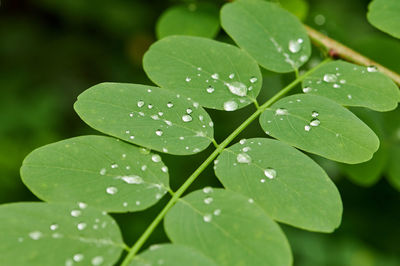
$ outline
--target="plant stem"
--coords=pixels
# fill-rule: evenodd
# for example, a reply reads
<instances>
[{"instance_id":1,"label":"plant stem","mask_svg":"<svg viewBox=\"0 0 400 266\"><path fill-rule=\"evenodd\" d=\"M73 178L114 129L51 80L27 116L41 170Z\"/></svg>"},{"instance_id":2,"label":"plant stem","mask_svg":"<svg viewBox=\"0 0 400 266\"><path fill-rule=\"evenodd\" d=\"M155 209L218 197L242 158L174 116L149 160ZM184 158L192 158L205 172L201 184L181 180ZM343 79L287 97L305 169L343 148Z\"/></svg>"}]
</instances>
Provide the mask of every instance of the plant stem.
<instances>
[{"instance_id":1,"label":"plant stem","mask_svg":"<svg viewBox=\"0 0 400 266\"><path fill-rule=\"evenodd\" d=\"M368 58L344 45L332 39L310 27L306 25L304 25L310 38L315 45L325 50L329 56L334 57L338 57L351 62L366 66L375 66L378 70L386 75L392 79L396 84L400 86L400 74L397 73L391 70Z\"/></svg>"},{"instance_id":2,"label":"plant stem","mask_svg":"<svg viewBox=\"0 0 400 266\"><path fill-rule=\"evenodd\" d=\"M332 59L328 58L312 69L303 75L297 78L283 89L276 94L261 106L237 128L220 144L216 148L209 156L193 173L173 195L170 200L153 221L137 241L132 247L122 263L121 266L127 266L137 253L170 209L179 199L188 188L203 171L240 133L264 111L275 102L290 91L292 89L305 78L327 62Z\"/></svg>"}]
</instances>

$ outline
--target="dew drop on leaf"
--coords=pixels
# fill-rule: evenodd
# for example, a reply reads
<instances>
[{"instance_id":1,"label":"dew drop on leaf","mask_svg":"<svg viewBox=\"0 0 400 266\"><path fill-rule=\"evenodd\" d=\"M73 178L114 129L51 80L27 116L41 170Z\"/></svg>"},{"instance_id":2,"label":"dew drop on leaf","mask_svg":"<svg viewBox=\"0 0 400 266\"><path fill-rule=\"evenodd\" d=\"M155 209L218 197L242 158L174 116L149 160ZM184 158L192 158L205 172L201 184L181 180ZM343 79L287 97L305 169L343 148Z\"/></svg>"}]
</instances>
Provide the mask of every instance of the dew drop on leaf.
<instances>
[{"instance_id":1,"label":"dew drop on leaf","mask_svg":"<svg viewBox=\"0 0 400 266\"><path fill-rule=\"evenodd\" d=\"M276 108L275 115L287 115L288 113L287 109L282 108L278 108L277 110Z\"/></svg>"},{"instance_id":2,"label":"dew drop on leaf","mask_svg":"<svg viewBox=\"0 0 400 266\"><path fill-rule=\"evenodd\" d=\"M79 210L72 210L70 214L71 214L71 216L75 217L79 217L80 216L82 212Z\"/></svg>"},{"instance_id":3,"label":"dew drop on leaf","mask_svg":"<svg viewBox=\"0 0 400 266\"><path fill-rule=\"evenodd\" d=\"M214 210L213 214L216 216L219 216L221 214L221 210L219 209L215 209L217 210Z\"/></svg>"},{"instance_id":4,"label":"dew drop on leaf","mask_svg":"<svg viewBox=\"0 0 400 266\"><path fill-rule=\"evenodd\" d=\"M234 72L233 74L232 72L229 76L229 79L233 79L235 76Z\"/></svg>"},{"instance_id":5,"label":"dew drop on leaf","mask_svg":"<svg viewBox=\"0 0 400 266\"><path fill-rule=\"evenodd\" d=\"M225 84L228 88L231 93L235 95L243 97L247 95L247 89L246 85L240 82L235 81L231 83L225 83Z\"/></svg>"},{"instance_id":6,"label":"dew drop on leaf","mask_svg":"<svg viewBox=\"0 0 400 266\"><path fill-rule=\"evenodd\" d=\"M305 125L304 130L308 132L309 130L310 132L311 126L310 125Z\"/></svg>"},{"instance_id":7,"label":"dew drop on leaf","mask_svg":"<svg viewBox=\"0 0 400 266\"><path fill-rule=\"evenodd\" d=\"M203 220L206 222L211 222L212 218L212 215L208 214L207 214L203 216Z\"/></svg>"},{"instance_id":8,"label":"dew drop on leaf","mask_svg":"<svg viewBox=\"0 0 400 266\"><path fill-rule=\"evenodd\" d=\"M337 76L334 74L325 74L323 78L324 81L329 83L334 82L338 81L337 80Z\"/></svg>"},{"instance_id":9,"label":"dew drop on leaf","mask_svg":"<svg viewBox=\"0 0 400 266\"><path fill-rule=\"evenodd\" d=\"M320 121L317 119L313 119L310 123L311 126L315 127L320 125Z\"/></svg>"},{"instance_id":10,"label":"dew drop on leaf","mask_svg":"<svg viewBox=\"0 0 400 266\"><path fill-rule=\"evenodd\" d=\"M83 260L84 259L84 255L82 254L76 254L73 256L73 260L76 262L79 262Z\"/></svg>"},{"instance_id":11,"label":"dew drop on leaf","mask_svg":"<svg viewBox=\"0 0 400 266\"><path fill-rule=\"evenodd\" d=\"M264 174L267 178L271 179L274 179L275 178L277 174L276 170L271 168L268 168L264 170Z\"/></svg>"},{"instance_id":12,"label":"dew drop on leaf","mask_svg":"<svg viewBox=\"0 0 400 266\"><path fill-rule=\"evenodd\" d=\"M304 93L308 93L311 92L312 88L311 90L311 87L304 87L303 90Z\"/></svg>"},{"instance_id":13,"label":"dew drop on leaf","mask_svg":"<svg viewBox=\"0 0 400 266\"><path fill-rule=\"evenodd\" d=\"M203 192L206 194L212 193L213 191L212 187L206 186L208 187L205 187L203 188Z\"/></svg>"},{"instance_id":14,"label":"dew drop on leaf","mask_svg":"<svg viewBox=\"0 0 400 266\"><path fill-rule=\"evenodd\" d=\"M77 229L80 230L84 230L86 228L87 224L83 222L77 224Z\"/></svg>"},{"instance_id":15,"label":"dew drop on leaf","mask_svg":"<svg viewBox=\"0 0 400 266\"><path fill-rule=\"evenodd\" d=\"M119 190L115 187L111 186L112 187L107 187L106 189L106 193L111 194L109 195L113 195L117 193L118 191Z\"/></svg>"},{"instance_id":16,"label":"dew drop on leaf","mask_svg":"<svg viewBox=\"0 0 400 266\"><path fill-rule=\"evenodd\" d=\"M215 89L214 90L214 86L213 88L211 85L207 87L206 91L209 93L213 93Z\"/></svg>"},{"instance_id":17,"label":"dew drop on leaf","mask_svg":"<svg viewBox=\"0 0 400 266\"><path fill-rule=\"evenodd\" d=\"M187 114L182 116L182 120L185 122L188 122L192 121L192 117L189 115Z\"/></svg>"},{"instance_id":18,"label":"dew drop on leaf","mask_svg":"<svg viewBox=\"0 0 400 266\"><path fill-rule=\"evenodd\" d=\"M247 163L247 164L251 162L251 157L247 154L245 153L241 153L237 155L237 162L240 163Z\"/></svg>"},{"instance_id":19,"label":"dew drop on leaf","mask_svg":"<svg viewBox=\"0 0 400 266\"><path fill-rule=\"evenodd\" d=\"M238 104L234 101L228 101L224 103L224 110L227 111L234 111L238 108Z\"/></svg>"},{"instance_id":20,"label":"dew drop on leaf","mask_svg":"<svg viewBox=\"0 0 400 266\"><path fill-rule=\"evenodd\" d=\"M161 157L157 154L152 155L152 158L151 158L153 162L160 162L161 161Z\"/></svg>"},{"instance_id":21,"label":"dew drop on leaf","mask_svg":"<svg viewBox=\"0 0 400 266\"><path fill-rule=\"evenodd\" d=\"M97 266L102 264L104 260L102 256L97 256L93 258L92 259L91 261L92 265Z\"/></svg>"},{"instance_id":22,"label":"dew drop on leaf","mask_svg":"<svg viewBox=\"0 0 400 266\"><path fill-rule=\"evenodd\" d=\"M34 240L38 240L39 239L43 236L42 232L38 231L34 231L29 233L29 237Z\"/></svg>"},{"instance_id":23,"label":"dew drop on leaf","mask_svg":"<svg viewBox=\"0 0 400 266\"><path fill-rule=\"evenodd\" d=\"M137 105L139 108L144 106L145 103L143 103L145 102L141 100L137 102Z\"/></svg>"},{"instance_id":24,"label":"dew drop on leaf","mask_svg":"<svg viewBox=\"0 0 400 266\"><path fill-rule=\"evenodd\" d=\"M168 102L167 105L168 108L172 108L174 106L172 102Z\"/></svg>"},{"instance_id":25,"label":"dew drop on leaf","mask_svg":"<svg viewBox=\"0 0 400 266\"><path fill-rule=\"evenodd\" d=\"M57 225L59 224L51 224L50 226L50 230L55 231L53 230L57 230L59 226Z\"/></svg>"},{"instance_id":26,"label":"dew drop on leaf","mask_svg":"<svg viewBox=\"0 0 400 266\"><path fill-rule=\"evenodd\" d=\"M377 66L368 66L367 69L368 72L377 72L378 71L376 67Z\"/></svg>"},{"instance_id":27,"label":"dew drop on leaf","mask_svg":"<svg viewBox=\"0 0 400 266\"><path fill-rule=\"evenodd\" d=\"M157 130L155 131L157 132L155 132L157 136L162 136L163 135L163 131L159 129Z\"/></svg>"},{"instance_id":28,"label":"dew drop on leaf","mask_svg":"<svg viewBox=\"0 0 400 266\"><path fill-rule=\"evenodd\" d=\"M213 199L212 197L208 197L204 199L204 203L208 205L208 204L212 203Z\"/></svg>"},{"instance_id":29,"label":"dew drop on leaf","mask_svg":"<svg viewBox=\"0 0 400 266\"><path fill-rule=\"evenodd\" d=\"M214 79L219 79L219 74L217 73L215 73L210 76Z\"/></svg>"}]
</instances>

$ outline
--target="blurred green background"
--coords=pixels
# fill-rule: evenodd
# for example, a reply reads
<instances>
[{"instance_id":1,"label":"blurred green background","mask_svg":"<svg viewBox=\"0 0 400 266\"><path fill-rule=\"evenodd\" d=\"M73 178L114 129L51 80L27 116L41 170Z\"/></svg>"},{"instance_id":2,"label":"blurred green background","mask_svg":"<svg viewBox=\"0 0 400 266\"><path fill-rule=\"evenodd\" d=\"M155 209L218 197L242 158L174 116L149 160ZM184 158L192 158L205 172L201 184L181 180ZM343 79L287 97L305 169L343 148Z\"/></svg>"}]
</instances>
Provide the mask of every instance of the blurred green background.
<instances>
[{"instance_id":1,"label":"blurred green background","mask_svg":"<svg viewBox=\"0 0 400 266\"><path fill-rule=\"evenodd\" d=\"M142 70L141 63L143 54L156 39L155 29L157 19L167 8L177 4L189 4L195 1L161 0L5 0L0 3L0 87L2 94L0 98L0 203L37 200L22 183L19 176L19 168L24 157L35 148L63 139L84 134L97 134L82 122L74 112L72 106L78 94L93 85L105 81L125 82L151 84ZM293 250L296 265L383 265L400 265L400 181L387 181L385 168L389 164L400 164L400 151L396 158L388 152L391 148L400 146L400 109L383 115L356 109L357 114L376 130L382 141L382 150L374 162L354 170L319 158L313 157L323 165L340 190L344 205L343 225L333 234L320 234L307 232L284 226ZM280 0L281 4L291 10L311 26L361 52L395 71L400 72L400 41L383 34L369 25L366 19L368 0ZM148 210L139 213L114 215L120 225L127 244L132 244L155 216L168 199L164 198L160 203ZM211 149L194 156L181 157L162 155L170 169L171 185L174 190L180 185L209 153ZM216 137L219 142L255 109L251 106L232 113L209 111L216 124ZM292 74L278 75L264 71L264 89L259 98L261 102L293 79ZM207 184L220 186L211 168L205 171L190 189L194 190ZM253 123L239 138L265 136L257 123ZM160 225L147 244L168 241ZM315 55L306 67L310 67L320 60L320 53L315 48ZM230 42L221 30L216 39ZM219 8L225 1L214 0L209 3ZM366 181L362 179L374 170L378 173Z\"/></svg>"}]
</instances>

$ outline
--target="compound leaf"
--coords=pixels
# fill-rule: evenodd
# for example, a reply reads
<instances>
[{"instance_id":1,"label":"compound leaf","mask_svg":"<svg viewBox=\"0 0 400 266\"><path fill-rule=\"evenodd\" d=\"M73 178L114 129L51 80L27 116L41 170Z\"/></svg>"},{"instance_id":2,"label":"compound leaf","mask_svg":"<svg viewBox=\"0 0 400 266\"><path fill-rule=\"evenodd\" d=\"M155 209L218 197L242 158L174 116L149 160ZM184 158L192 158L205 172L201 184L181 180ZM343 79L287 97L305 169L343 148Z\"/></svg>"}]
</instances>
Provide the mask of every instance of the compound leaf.
<instances>
[{"instance_id":1,"label":"compound leaf","mask_svg":"<svg viewBox=\"0 0 400 266\"><path fill-rule=\"evenodd\" d=\"M143 61L143 67L150 79L159 86L191 97L205 107L222 110L231 111L241 108L253 102L259 93L262 83L262 78L260 70L256 62L244 51L232 45L219 42L205 38L184 36L172 36L163 39L152 45L145 55Z\"/></svg>"},{"instance_id":2,"label":"compound leaf","mask_svg":"<svg viewBox=\"0 0 400 266\"><path fill-rule=\"evenodd\" d=\"M168 9L162 14L157 23L156 28L157 37L160 39L172 35L190 35L210 38L214 38L220 29L219 20L218 8L214 5L202 3L196 4L193 3L188 5L175 6Z\"/></svg>"},{"instance_id":3,"label":"compound leaf","mask_svg":"<svg viewBox=\"0 0 400 266\"><path fill-rule=\"evenodd\" d=\"M145 266L152 265L175 266L218 266L215 262L198 251L192 248L186 246L175 244L163 244L161 245L153 245L147 250L135 257L130 265L131 266Z\"/></svg>"},{"instance_id":4,"label":"compound leaf","mask_svg":"<svg viewBox=\"0 0 400 266\"><path fill-rule=\"evenodd\" d=\"M374 26L380 30L389 34L397 38L400 38L400 1L396 0L373 0L368 7L369 11L367 14L367 18L370 23Z\"/></svg>"},{"instance_id":5,"label":"compound leaf","mask_svg":"<svg viewBox=\"0 0 400 266\"><path fill-rule=\"evenodd\" d=\"M316 95L324 96L333 100L343 105L350 106L357 106L366 107L378 111L387 111L395 109L400 99L400 91L394 82L387 76L377 71L376 67L365 67L338 60L328 63L318 69L303 81L303 92Z\"/></svg>"},{"instance_id":6,"label":"compound leaf","mask_svg":"<svg viewBox=\"0 0 400 266\"><path fill-rule=\"evenodd\" d=\"M102 132L135 144L159 151L177 155L184 155L198 153L209 145L213 138L213 124L208 114L198 103L167 90L156 87L134 84L110 83L103 83L94 86L79 95L74 107L79 116L90 126Z\"/></svg>"},{"instance_id":7,"label":"compound leaf","mask_svg":"<svg viewBox=\"0 0 400 266\"><path fill-rule=\"evenodd\" d=\"M314 95L297 94L282 99L275 103L260 116L260 123L266 133L293 146L297 147L305 151L313 153L335 161L353 164L368 161L377 150L379 146L379 139L373 131L350 111L329 99Z\"/></svg>"},{"instance_id":8,"label":"compound leaf","mask_svg":"<svg viewBox=\"0 0 400 266\"><path fill-rule=\"evenodd\" d=\"M90 205L102 210L114 212L137 211L145 209L155 204L169 190L168 169L161 161L160 156L110 137L98 136L83 136L65 140L42 147L29 154L23 163L21 170L22 179L35 195L44 200L51 202L80 202L85 205Z\"/></svg>"},{"instance_id":9,"label":"compound leaf","mask_svg":"<svg viewBox=\"0 0 400 266\"><path fill-rule=\"evenodd\" d=\"M312 231L331 232L341 223L342 205L339 192L321 167L306 155L294 148L282 142L274 140L261 138L242 140L238 143L224 150L218 158L215 170L217 176L226 189L235 191L252 198L259 205L275 220Z\"/></svg>"},{"instance_id":10,"label":"compound leaf","mask_svg":"<svg viewBox=\"0 0 400 266\"><path fill-rule=\"evenodd\" d=\"M219 265L291 265L292 259L289 245L284 235L279 227L253 200L231 191L207 187L200 191L196 191L184 197L168 212L164 221L166 232L173 243L181 244L193 247L212 259Z\"/></svg>"},{"instance_id":11,"label":"compound leaf","mask_svg":"<svg viewBox=\"0 0 400 266\"><path fill-rule=\"evenodd\" d=\"M221 23L223 28L239 46L248 52L255 58L260 65L269 70L282 73L294 71L306 62L310 56L311 52L311 45L305 29L298 19L292 14L273 3L257 0L238 0L233 3L225 4L221 11Z\"/></svg>"},{"instance_id":12,"label":"compound leaf","mask_svg":"<svg viewBox=\"0 0 400 266\"><path fill-rule=\"evenodd\" d=\"M13 203L0 206L0 226L1 230L0 239L0 265L73 265L78 262L84 265L115 265L125 245L118 227L114 220L109 216L95 208L79 206L75 204L37 203Z\"/></svg>"}]
</instances>

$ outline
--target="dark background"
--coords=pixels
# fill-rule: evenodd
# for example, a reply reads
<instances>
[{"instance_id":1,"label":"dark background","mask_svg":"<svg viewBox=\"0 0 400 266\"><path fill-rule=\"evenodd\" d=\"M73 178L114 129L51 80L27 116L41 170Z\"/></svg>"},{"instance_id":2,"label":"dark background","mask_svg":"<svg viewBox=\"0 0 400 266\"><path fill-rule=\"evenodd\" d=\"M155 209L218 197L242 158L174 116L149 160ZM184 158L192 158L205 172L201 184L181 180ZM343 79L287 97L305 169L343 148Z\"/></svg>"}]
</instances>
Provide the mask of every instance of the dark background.
<instances>
[{"instance_id":1,"label":"dark background","mask_svg":"<svg viewBox=\"0 0 400 266\"><path fill-rule=\"evenodd\" d=\"M83 123L74 112L72 106L78 94L91 86L104 81L126 82L150 84L141 67L142 56L150 44L156 40L154 32L157 19L164 10L177 3L191 1L135 0L7 0L1 2L0 13L0 203L37 200L22 183L19 176L19 168L24 157L35 148L66 138L95 132ZM341 175L336 164L324 162L328 172L340 190L344 205L343 225L333 234L320 234L284 227L295 254L295 265L400 265L400 192L394 188L383 178L376 184L368 188L357 186ZM400 73L400 41L379 32L370 26L366 18L368 0L319 0L310 1L306 23ZM118 220L126 242L131 245L155 216L168 199L163 199L159 204L146 211L132 214L113 215ZM195 156L181 157L163 155L164 161L170 167L171 185L175 190L211 151L207 150ZM252 106L233 113L210 111L216 125L216 137L219 142L253 111ZM263 99L277 89L281 88L292 78L292 74L276 75L265 71ZM211 169L207 169L190 189L195 189L206 184L219 185ZM147 244L168 241L160 225ZM255 122L240 137L264 136L261 130ZM227 40L222 30L217 38ZM224 1L209 1L221 6ZM320 19L321 15L326 19L323 24Z\"/></svg>"}]
</instances>

